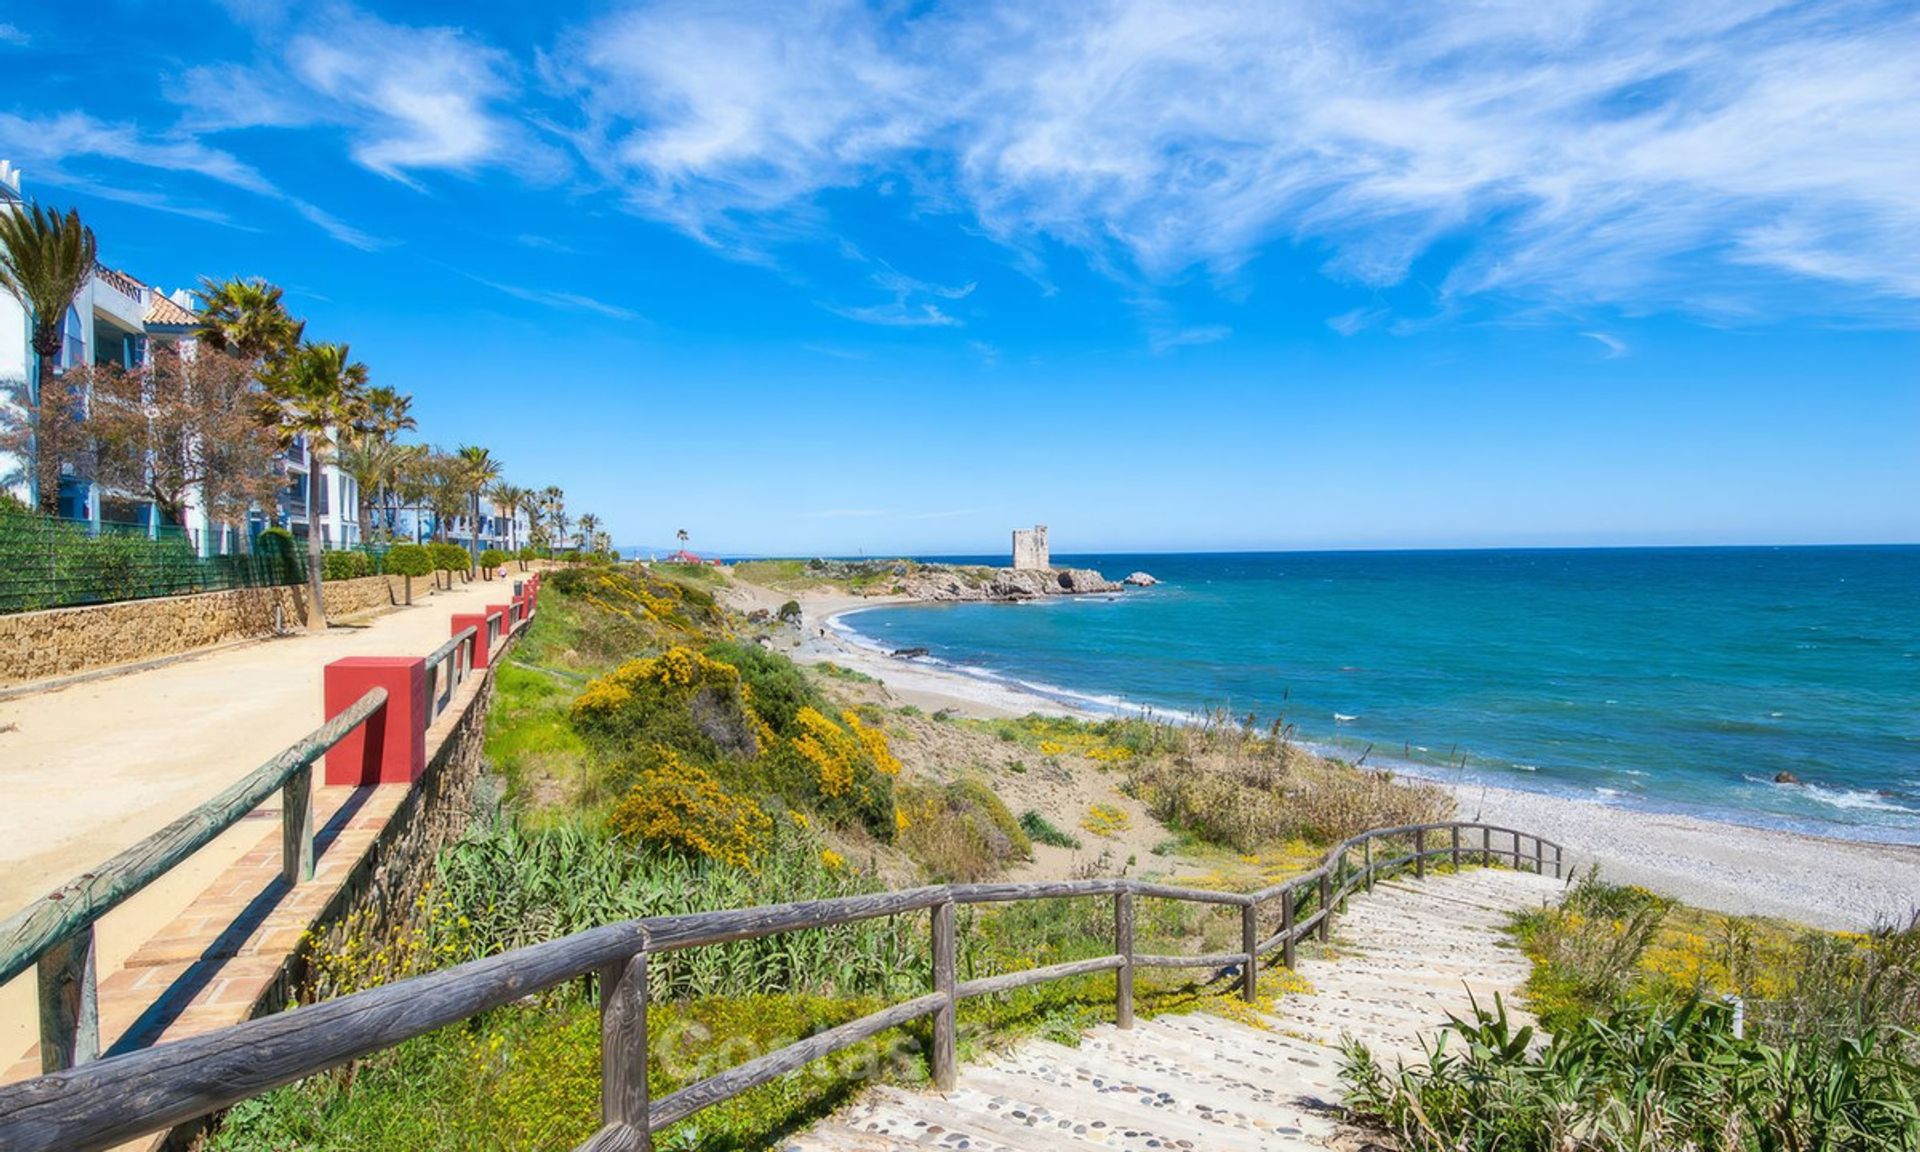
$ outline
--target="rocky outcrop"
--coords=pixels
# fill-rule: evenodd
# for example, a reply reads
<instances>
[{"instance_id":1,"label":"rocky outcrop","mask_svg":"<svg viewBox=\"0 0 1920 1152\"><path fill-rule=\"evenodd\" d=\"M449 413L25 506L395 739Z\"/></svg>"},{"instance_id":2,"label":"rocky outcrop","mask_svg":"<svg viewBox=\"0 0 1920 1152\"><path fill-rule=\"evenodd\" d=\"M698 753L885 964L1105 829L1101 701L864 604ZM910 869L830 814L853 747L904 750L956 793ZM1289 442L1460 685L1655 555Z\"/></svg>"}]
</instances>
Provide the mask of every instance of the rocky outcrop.
<instances>
[{"instance_id":1,"label":"rocky outcrop","mask_svg":"<svg viewBox=\"0 0 1920 1152\"><path fill-rule=\"evenodd\" d=\"M1035 599L1047 596L1119 592L1123 586L1107 579L1099 572L1091 569L1056 568L1040 570L992 569L936 566L918 566L904 574L886 591L932 601L1011 601Z\"/></svg>"},{"instance_id":2,"label":"rocky outcrop","mask_svg":"<svg viewBox=\"0 0 1920 1152\"><path fill-rule=\"evenodd\" d=\"M1132 586L1147 587L1157 585L1160 581L1151 575L1143 571L1137 571L1132 573L1123 580L1123 584Z\"/></svg>"}]
</instances>

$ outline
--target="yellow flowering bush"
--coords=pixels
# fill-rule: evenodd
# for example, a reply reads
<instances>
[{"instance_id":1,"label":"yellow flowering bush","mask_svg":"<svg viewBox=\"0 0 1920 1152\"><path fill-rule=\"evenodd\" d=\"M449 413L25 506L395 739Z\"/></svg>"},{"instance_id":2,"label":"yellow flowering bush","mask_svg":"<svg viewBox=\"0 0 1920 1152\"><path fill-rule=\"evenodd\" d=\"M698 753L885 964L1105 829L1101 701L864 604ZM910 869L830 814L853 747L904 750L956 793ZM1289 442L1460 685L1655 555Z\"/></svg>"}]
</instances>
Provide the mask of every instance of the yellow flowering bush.
<instances>
[{"instance_id":1,"label":"yellow flowering bush","mask_svg":"<svg viewBox=\"0 0 1920 1152\"><path fill-rule=\"evenodd\" d=\"M800 709L796 715L796 723L800 731L791 742L803 759L815 772L820 792L829 799L844 796L851 790L864 751L860 740L815 708L808 706Z\"/></svg>"},{"instance_id":2,"label":"yellow flowering bush","mask_svg":"<svg viewBox=\"0 0 1920 1152\"><path fill-rule=\"evenodd\" d=\"M614 833L633 839L669 845L749 870L756 870L773 836L773 821L755 802L731 795L704 769L685 763L673 749L654 748L654 763L643 770L637 784L615 808L608 822Z\"/></svg>"},{"instance_id":3,"label":"yellow flowering bush","mask_svg":"<svg viewBox=\"0 0 1920 1152\"><path fill-rule=\"evenodd\" d=\"M1131 828L1131 821L1128 813L1116 806L1103 804L1093 804L1081 820L1082 828L1096 836L1111 838Z\"/></svg>"},{"instance_id":4,"label":"yellow flowering bush","mask_svg":"<svg viewBox=\"0 0 1920 1152\"><path fill-rule=\"evenodd\" d=\"M591 682L572 705L571 715L577 731L619 754L637 746L660 744L706 761L721 756L755 757L765 745L769 731L752 707L751 695L737 668L686 646L674 646L653 657L629 661Z\"/></svg>"},{"instance_id":5,"label":"yellow flowering bush","mask_svg":"<svg viewBox=\"0 0 1920 1152\"><path fill-rule=\"evenodd\" d=\"M897 776L903 766L900 760L892 754L886 734L880 729L863 724L856 712L848 710L842 713L843 721L863 747L874 770L886 776Z\"/></svg>"}]
</instances>

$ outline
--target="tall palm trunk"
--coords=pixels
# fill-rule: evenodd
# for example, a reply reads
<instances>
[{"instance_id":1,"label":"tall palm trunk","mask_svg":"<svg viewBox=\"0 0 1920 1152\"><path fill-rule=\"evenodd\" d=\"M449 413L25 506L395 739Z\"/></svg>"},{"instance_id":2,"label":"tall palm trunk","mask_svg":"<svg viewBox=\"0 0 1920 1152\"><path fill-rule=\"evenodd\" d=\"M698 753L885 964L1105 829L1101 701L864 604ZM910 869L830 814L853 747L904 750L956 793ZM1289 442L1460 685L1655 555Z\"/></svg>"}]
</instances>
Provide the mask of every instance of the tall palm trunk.
<instances>
[{"instance_id":1,"label":"tall palm trunk","mask_svg":"<svg viewBox=\"0 0 1920 1152\"><path fill-rule=\"evenodd\" d=\"M30 396L29 427L29 500L50 517L58 517L60 489L57 466L53 471L54 481L50 486L42 482L43 464L40 457L40 440L41 414L51 374L62 344L62 337L58 328L51 329L51 337L36 324L31 342L35 361L35 386Z\"/></svg>"},{"instance_id":2,"label":"tall palm trunk","mask_svg":"<svg viewBox=\"0 0 1920 1152\"><path fill-rule=\"evenodd\" d=\"M471 514L470 519L470 579L479 574L480 533L480 494L475 490L470 499Z\"/></svg>"},{"instance_id":3,"label":"tall palm trunk","mask_svg":"<svg viewBox=\"0 0 1920 1152\"><path fill-rule=\"evenodd\" d=\"M323 461L320 454L309 447L309 481L306 494L306 512L308 528L309 590L311 604L308 614L309 631L324 631L327 625L323 597L323 543L315 510L315 491L322 478Z\"/></svg>"}]
</instances>

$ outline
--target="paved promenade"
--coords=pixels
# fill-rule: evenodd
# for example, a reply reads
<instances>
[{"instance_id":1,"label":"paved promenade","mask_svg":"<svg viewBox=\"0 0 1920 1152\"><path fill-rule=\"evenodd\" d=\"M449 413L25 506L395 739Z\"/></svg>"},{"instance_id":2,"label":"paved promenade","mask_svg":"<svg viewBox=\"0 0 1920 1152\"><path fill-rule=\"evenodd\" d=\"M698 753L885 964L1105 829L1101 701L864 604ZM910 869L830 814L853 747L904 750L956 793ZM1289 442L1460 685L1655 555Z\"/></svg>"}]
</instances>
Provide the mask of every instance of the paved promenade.
<instances>
[{"instance_id":1,"label":"paved promenade","mask_svg":"<svg viewBox=\"0 0 1920 1152\"><path fill-rule=\"evenodd\" d=\"M511 582L479 581L429 596L416 580L414 605L316 635L302 634L229 648L154 669L0 701L0 907L7 916L41 893L103 861L205 801L320 724L323 667L347 655L426 655L448 638L452 613L476 611L510 596ZM277 797L97 924L97 964L103 984L137 947L178 918L209 885L279 825ZM29 971L0 988L0 1069L36 1042L34 978Z\"/></svg>"}]
</instances>

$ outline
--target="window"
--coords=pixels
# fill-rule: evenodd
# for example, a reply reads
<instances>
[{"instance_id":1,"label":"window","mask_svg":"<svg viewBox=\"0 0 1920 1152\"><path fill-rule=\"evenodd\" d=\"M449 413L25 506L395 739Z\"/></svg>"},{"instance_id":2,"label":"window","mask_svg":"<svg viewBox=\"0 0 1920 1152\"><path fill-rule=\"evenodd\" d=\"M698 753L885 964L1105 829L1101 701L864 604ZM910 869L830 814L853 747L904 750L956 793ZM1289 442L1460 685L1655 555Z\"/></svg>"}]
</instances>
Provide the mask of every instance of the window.
<instances>
[{"instance_id":1,"label":"window","mask_svg":"<svg viewBox=\"0 0 1920 1152\"><path fill-rule=\"evenodd\" d=\"M87 361L87 349L82 319L77 308L69 307L63 330L63 346L56 365L62 371L77 365L84 365Z\"/></svg>"}]
</instances>

